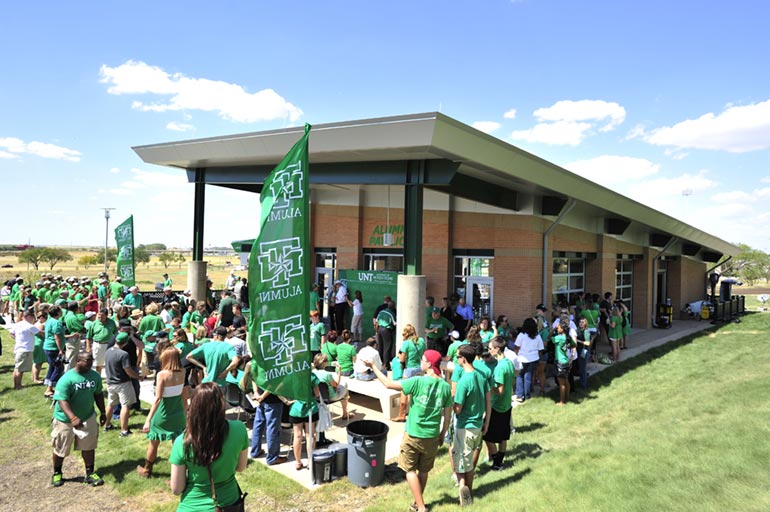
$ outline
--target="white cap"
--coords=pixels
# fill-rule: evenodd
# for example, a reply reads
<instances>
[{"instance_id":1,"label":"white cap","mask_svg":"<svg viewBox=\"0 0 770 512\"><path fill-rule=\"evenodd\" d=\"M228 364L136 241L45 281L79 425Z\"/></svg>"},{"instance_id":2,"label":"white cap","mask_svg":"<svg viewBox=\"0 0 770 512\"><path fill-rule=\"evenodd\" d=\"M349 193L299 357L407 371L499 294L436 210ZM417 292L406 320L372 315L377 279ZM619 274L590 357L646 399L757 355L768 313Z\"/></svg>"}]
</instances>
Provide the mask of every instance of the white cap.
<instances>
[{"instance_id":1,"label":"white cap","mask_svg":"<svg viewBox=\"0 0 770 512\"><path fill-rule=\"evenodd\" d=\"M450 335L453 339L458 340L460 339L460 334L457 330L453 330L450 334Z\"/></svg>"}]
</instances>

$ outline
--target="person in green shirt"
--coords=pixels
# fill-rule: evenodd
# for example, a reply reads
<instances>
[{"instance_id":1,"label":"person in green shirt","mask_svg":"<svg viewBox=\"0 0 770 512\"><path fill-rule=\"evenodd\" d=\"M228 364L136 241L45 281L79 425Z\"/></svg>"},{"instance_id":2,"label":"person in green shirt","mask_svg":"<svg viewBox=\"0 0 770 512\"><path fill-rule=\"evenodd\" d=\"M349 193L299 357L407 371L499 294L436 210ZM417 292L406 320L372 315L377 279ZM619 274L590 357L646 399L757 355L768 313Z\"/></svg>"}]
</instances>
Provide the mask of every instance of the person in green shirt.
<instances>
[{"instance_id":1,"label":"person in green shirt","mask_svg":"<svg viewBox=\"0 0 770 512\"><path fill-rule=\"evenodd\" d=\"M328 332L323 343L322 342L320 353L326 355L328 361L332 362L336 361L337 357L337 347L336 343L338 339L337 332L332 330ZM342 334L345 335L346 331L349 338L350 333L348 330L344 330Z\"/></svg>"},{"instance_id":2,"label":"person in green shirt","mask_svg":"<svg viewBox=\"0 0 770 512\"><path fill-rule=\"evenodd\" d=\"M479 324L479 334L483 343L488 344L494 337L498 335L497 327L495 323L491 321L488 316L485 316L480 319Z\"/></svg>"},{"instance_id":3,"label":"person in green shirt","mask_svg":"<svg viewBox=\"0 0 770 512\"><path fill-rule=\"evenodd\" d=\"M53 306L49 309L47 318L44 328L45 336L43 345L43 349L47 357L48 363L48 370L44 382L47 388L43 395L47 398L51 398L54 393L53 389L63 373L64 367L63 361L65 356L65 334L64 325L61 319L62 311L59 306Z\"/></svg>"},{"instance_id":4,"label":"person in green shirt","mask_svg":"<svg viewBox=\"0 0 770 512\"><path fill-rule=\"evenodd\" d=\"M623 328L622 323L623 319L619 308L613 304L611 308L608 324L607 335L611 345L612 349L611 357L613 362L619 362L619 348L623 335Z\"/></svg>"},{"instance_id":5,"label":"person in green shirt","mask_svg":"<svg viewBox=\"0 0 770 512\"><path fill-rule=\"evenodd\" d=\"M504 353L507 343L502 336L497 336L489 342L489 353L497 362L493 371L494 379L494 385L491 389L491 412L489 427L483 437L486 444L488 456L492 463L492 470L498 470L502 469L508 441L511 433L511 415L514 377L515 373L513 363L505 357Z\"/></svg>"},{"instance_id":6,"label":"person in green shirt","mask_svg":"<svg viewBox=\"0 0 770 512\"><path fill-rule=\"evenodd\" d=\"M326 335L327 333L325 325L320 320L320 313L316 310L310 311L310 318L311 322L310 327L310 344L311 356L313 357L321 352L321 347L326 341Z\"/></svg>"},{"instance_id":7,"label":"person in green shirt","mask_svg":"<svg viewBox=\"0 0 770 512\"><path fill-rule=\"evenodd\" d=\"M168 273L164 273L163 276L164 280L163 283L163 287L166 288L167 287L173 289L173 282Z\"/></svg>"},{"instance_id":8,"label":"person in green shirt","mask_svg":"<svg viewBox=\"0 0 770 512\"><path fill-rule=\"evenodd\" d=\"M105 355L109 343L115 339L118 331L117 325L113 319L109 318L106 309L99 310L96 320L91 322L86 332L86 350L93 354L97 372L101 373L105 363Z\"/></svg>"},{"instance_id":9,"label":"person in green shirt","mask_svg":"<svg viewBox=\"0 0 770 512\"><path fill-rule=\"evenodd\" d=\"M563 406L568 398L570 393L569 378L572 360L571 355L572 353L571 348L575 347L576 343L569 335L569 318L563 319L557 324L552 340L554 347L556 376L560 391L560 400L556 405Z\"/></svg>"},{"instance_id":10,"label":"person in green shirt","mask_svg":"<svg viewBox=\"0 0 770 512\"><path fill-rule=\"evenodd\" d=\"M129 292L123 299L122 305L130 307L128 308L133 309L143 309L143 299L142 295L138 291L138 287L133 286L129 288Z\"/></svg>"},{"instance_id":11,"label":"person in green shirt","mask_svg":"<svg viewBox=\"0 0 770 512\"><path fill-rule=\"evenodd\" d=\"M450 422L450 414L452 403L451 388L441 375L440 365L442 357L438 351L426 350L421 358L421 369L425 375L400 381L392 381L374 364L367 361L366 365L373 370L380 382L389 389L398 390L411 397L412 405L401 444L398 465L406 474L407 482L414 499L412 510L423 512L426 510L423 496L427 482L429 471L433 468L438 448L442 443Z\"/></svg>"},{"instance_id":12,"label":"person in green shirt","mask_svg":"<svg viewBox=\"0 0 770 512\"><path fill-rule=\"evenodd\" d=\"M322 307L321 301L318 292L319 287L317 283L312 283L309 295L309 303L311 312L314 310L321 311Z\"/></svg>"},{"instance_id":13,"label":"person in green shirt","mask_svg":"<svg viewBox=\"0 0 770 512\"><path fill-rule=\"evenodd\" d=\"M52 485L57 488L64 484L62 469L64 460L69 454L73 443L76 450L80 450L84 462L86 475L83 482L92 486L102 485L105 481L94 471L95 451L97 444L99 427L107 422L101 376L92 369L93 357L89 352L80 352L76 357L75 368L67 372L57 383L54 398L55 403L52 424L53 468ZM101 413L98 425L94 409L94 402Z\"/></svg>"},{"instance_id":14,"label":"person in green shirt","mask_svg":"<svg viewBox=\"0 0 770 512\"><path fill-rule=\"evenodd\" d=\"M74 301L67 302L67 311L63 319L65 327L65 347L66 345L65 356L69 362L66 366L67 371L74 368L76 356L80 351L81 347L81 336L86 334L81 320L78 316L79 308L78 303Z\"/></svg>"},{"instance_id":15,"label":"person in green shirt","mask_svg":"<svg viewBox=\"0 0 770 512\"><path fill-rule=\"evenodd\" d=\"M356 349L351 343L351 338L348 332L347 338L345 335L345 331L343 331L343 336L340 338L341 342L336 347L337 361L339 365L342 376L348 376L352 375L354 368L354 364L356 357Z\"/></svg>"},{"instance_id":16,"label":"person in green shirt","mask_svg":"<svg viewBox=\"0 0 770 512\"><path fill-rule=\"evenodd\" d=\"M214 382L222 386L226 386L226 379L227 375L230 371L238 366L239 360L234 347L225 341L227 332L226 328L220 326L215 329L213 340L192 350L186 357L187 361L203 370L205 375L201 382Z\"/></svg>"},{"instance_id":17,"label":"person in green shirt","mask_svg":"<svg viewBox=\"0 0 770 512\"><path fill-rule=\"evenodd\" d=\"M479 365L473 365L477 360L478 344L474 343L461 346L458 351L458 361L463 371L454 373L459 375L454 396L453 410L456 418L454 440L452 447L452 460L458 481L461 507L472 504L473 480L482 442L482 437L487 431L491 415L491 397L487 378L479 369Z\"/></svg>"},{"instance_id":18,"label":"person in green shirt","mask_svg":"<svg viewBox=\"0 0 770 512\"><path fill-rule=\"evenodd\" d=\"M432 307L430 316L426 321L425 332L427 339L427 348L441 352L442 354L446 354L448 344L447 339L448 333L452 331L454 327L451 321L441 315L441 311L439 307Z\"/></svg>"},{"instance_id":19,"label":"person in green shirt","mask_svg":"<svg viewBox=\"0 0 770 512\"><path fill-rule=\"evenodd\" d=\"M406 324L402 331L402 343L400 348L406 355L406 359L404 371L404 378L410 378L414 376L422 375L421 362L422 356L426 349L426 343L424 339L417 336L416 329L410 324Z\"/></svg>"},{"instance_id":20,"label":"person in green shirt","mask_svg":"<svg viewBox=\"0 0 770 512\"><path fill-rule=\"evenodd\" d=\"M198 386L192 396L187 415L185 433L177 437L174 441L169 459L171 466L170 486L174 495L181 496L177 512L190 512L213 511L215 505L224 506L233 504L241 499L240 488L234 474L247 469L249 441L244 422L225 419L226 402L222 393L214 383L206 383ZM213 478L216 495L216 504L213 498L211 484Z\"/></svg>"}]
</instances>

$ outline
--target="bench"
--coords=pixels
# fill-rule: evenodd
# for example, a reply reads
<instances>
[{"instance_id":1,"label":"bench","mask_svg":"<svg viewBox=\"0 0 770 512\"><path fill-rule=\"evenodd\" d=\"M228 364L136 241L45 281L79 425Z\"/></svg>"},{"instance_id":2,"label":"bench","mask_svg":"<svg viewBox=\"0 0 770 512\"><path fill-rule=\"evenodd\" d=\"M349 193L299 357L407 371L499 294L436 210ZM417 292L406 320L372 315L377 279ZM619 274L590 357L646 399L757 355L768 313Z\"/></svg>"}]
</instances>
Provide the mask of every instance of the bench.
<instances>
[{"instance_id":1,"label":"bench","mask_svg":"<svg viewBox=\"0 0 770 512\"><path fill-rule=\"evenodd\" d=\"M345 385L349 392L353 392L378 399L380 403L383 414L388 420L398 416L400 398L401 392L387 388L376 379L369 381L365 381L353 378L343 377L342 382Z\"/></svg>"}]
</instances>

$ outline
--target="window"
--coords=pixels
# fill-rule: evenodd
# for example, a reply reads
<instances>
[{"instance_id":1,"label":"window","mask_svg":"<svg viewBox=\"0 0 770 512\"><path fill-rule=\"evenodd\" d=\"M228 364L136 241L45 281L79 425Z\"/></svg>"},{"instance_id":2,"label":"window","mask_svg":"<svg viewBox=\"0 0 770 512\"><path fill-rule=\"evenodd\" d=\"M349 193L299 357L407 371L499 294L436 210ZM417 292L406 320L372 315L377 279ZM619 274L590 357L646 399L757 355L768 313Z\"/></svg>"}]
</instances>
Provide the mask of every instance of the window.
<instances>
[{"instance_id":1,"label":"window","mask_svg":"<svg viewBox=\"0 0 770 512\"><path fill-rule=\"evenodd\" d=\"M488 256L480 256L458 255L456 254L461 251L456 250L454 260L454 292L461 296L465 296L466 284L468 276L479 277L490 277L490 266L493 258L491 254ZM491 253L493 251L484 251Z\"/></svg>"},{"instance_id":2,"label":"window","mask_svg":"<svg viewBox=\"0 0 770 512\"><path fill-rule=\"evenodd\" d=\"M585 260L581 258L554 258L552 269L552 303L557 304L565 301L569 304L574 304L579 294L583 294L585 287Z\"/></svg>"},{"instance_id":3,"label":"window","mask_svg":"<svg viewBox=\"0 0 770 512\"><path fill-rule=\"evenodd\" d=\"M389 249L379 248L377 249L363 249L364 265L364 270L375 271L384 271L403 272L404 263L403 252L401 249Z\"/></svg>"},{"instance_id":4,"label":"window","mask_svg":"<svg viewBox=\"0 0 770 512\"><path fill-rule=\"evenodd\" d=\"M633 289L633 260L627 259L619 259L616 263L616 282L615 299L624 301L631 311L633 311L632 305Z\"/></svg>"},{"instance_id":5,"label":"window","mask_svg":"<svg viewBox=\"0 0 770 512\"><path fill-rule=\"evenodd\" d=\"M315 248L315 268L325 268L336 269L336 248Z\"/></svg>"}]
</instances>

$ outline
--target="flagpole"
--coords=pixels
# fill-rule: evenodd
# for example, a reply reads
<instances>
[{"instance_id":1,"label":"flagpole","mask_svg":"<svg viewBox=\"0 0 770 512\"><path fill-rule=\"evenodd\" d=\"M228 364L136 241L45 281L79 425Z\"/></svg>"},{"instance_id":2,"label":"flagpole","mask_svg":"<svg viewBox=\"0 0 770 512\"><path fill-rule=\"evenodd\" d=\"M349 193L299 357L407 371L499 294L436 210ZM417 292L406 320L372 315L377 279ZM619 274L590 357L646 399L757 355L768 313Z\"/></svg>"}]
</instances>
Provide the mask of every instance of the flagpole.
<instances>
[{"instance_id":1,"label":"flagpole","mask_svg":"<svg viewBox=\"0 0 770 512\"><path fill-rule=\"evenodd\" d=\"M313 458L314 446L315 442L314 437L312 415L312 407L308 411L309 433L310 439L311 441L309 445L308 462L310 470L310 482L312 486L314 479L314 469ZM313 396L313 400L315 399Z\"/></svg>"}]
</instances>

